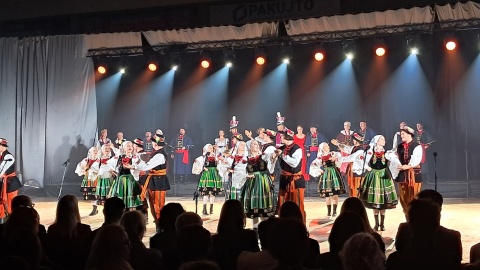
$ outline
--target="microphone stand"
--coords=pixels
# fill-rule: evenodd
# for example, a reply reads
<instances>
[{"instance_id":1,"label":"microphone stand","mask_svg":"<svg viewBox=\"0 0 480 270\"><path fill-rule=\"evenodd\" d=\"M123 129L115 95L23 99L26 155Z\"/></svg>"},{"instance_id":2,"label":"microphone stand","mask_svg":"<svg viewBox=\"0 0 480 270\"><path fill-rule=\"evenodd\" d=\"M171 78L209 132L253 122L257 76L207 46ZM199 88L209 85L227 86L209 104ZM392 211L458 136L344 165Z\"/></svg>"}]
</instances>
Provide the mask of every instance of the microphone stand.
<instances>
[{"instance_id":1,"label":"microphone stand","mask_svg":"<svg viewBox=\"0 0 480 270\"><path fill-rule=\"evenodd\" d=\"M437 158L436 160L437 156L437 152L435 152L433 153L434 159L434 190L437 191ZM468 186L467 189L468 191Z\"/></svg>"},{"instance_id":2,"label":"microphone stand","mask_svg":"<svg viewBox=\"0 0 480 270\"><path fill-rule=\"evenodd\" d=\"M68 160L63 164L61 165L64 166L63 177L62 175L61 185L59 191L59 193L57 199L59 202L62 191L65 177L66 173L66 170L68 165L70 161Z\"/></svg>"}]
</instances>

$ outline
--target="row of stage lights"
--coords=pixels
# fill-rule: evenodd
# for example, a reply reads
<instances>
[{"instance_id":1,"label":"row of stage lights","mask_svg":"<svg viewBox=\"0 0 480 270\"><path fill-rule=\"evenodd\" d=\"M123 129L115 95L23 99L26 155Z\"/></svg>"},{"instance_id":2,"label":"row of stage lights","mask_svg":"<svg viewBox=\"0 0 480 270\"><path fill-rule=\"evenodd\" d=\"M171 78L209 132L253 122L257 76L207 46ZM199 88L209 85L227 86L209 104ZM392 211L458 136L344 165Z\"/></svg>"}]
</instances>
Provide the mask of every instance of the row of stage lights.
<instances>
[{"instance_id":1,"label":"row of stage lights","mask_svg":"<svg viewBox=\"0 0 480 270\"><path fill-rule=\"evenodd\" d=\"M261 66L266 64L267 60L266 53L262 50L258 50L255 57L255 61L257 65ZM386 46L382 44L375 46L374 51L376 56L381 57L385 56L387 52ZM322 49L316 49L313 56L316 62L322 62L325 58L325 51ZM211 65L211 58L205 55L200 58L200 66L205 69L208 69ZM147 68L152 72L154 72L158 70L159 65L157 60L149 60L147 64ZM445 41L445 46L446 50L451 51L455 50L457 46L456 41L452 39ZM230 54L226 54L225 61L225 66L229 68L232 67L235 60L235 57ZM100 74L105 74L107 71L107 64L97 64L97 72ZM282 62L289 65L291 52L289 55L282 55ZM345 54L346 59L352 60L354 57L354 53L350 51ZM418 54L419 50L415 47L410 47L410 54ZM180 63L176 63L172 65L172 70L177 70ZM125 69L121 68L119 73L125 73Z\"/></svg>"}]
</instances>

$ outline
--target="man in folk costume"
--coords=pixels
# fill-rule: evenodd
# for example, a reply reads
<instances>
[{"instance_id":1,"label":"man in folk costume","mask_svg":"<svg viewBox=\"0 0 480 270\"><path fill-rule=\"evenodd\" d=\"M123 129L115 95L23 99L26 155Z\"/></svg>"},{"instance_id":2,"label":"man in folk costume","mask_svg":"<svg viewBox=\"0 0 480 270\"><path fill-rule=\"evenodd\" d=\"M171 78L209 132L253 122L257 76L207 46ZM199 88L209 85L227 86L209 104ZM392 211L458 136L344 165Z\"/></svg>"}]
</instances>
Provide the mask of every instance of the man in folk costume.
<instances>
[{"instance_id":1,"label":"man in folk costume","mask_svg":"<svg viewBox=\"0 0 480 270\"><path fill-rule=\"evenodd\" d=\"M191 166L189 156L189 151L193 146L193 142L191 138L186 135L186 128L179 128L179 134L172 140L171 145L173 146L171 156L174 160L174 174L179 175L180 177L180 182L184 184L188 182L188 177L191 173Z\"/></svg>"},{"instance_id":2,"label":"man in folk costume","mask_svg":"<svg viewBox=\"0 0 480 270\"><path fill-rule=\"evenodd\" d=\"M304 201L305 181L302 175L301 168L301 161L303 157L302 149L293 142L294 131L285 128L285 132L282 136L282 141L285 146L283 150L278 148L277 153L279 157L281 171L278 202L277 210L279 210L282 204L286 201L294 201L299 207L302 213L304 221L306 220L306 215L304 207Z\"/></svg>"},{"instance_id":3,"label":"man in folk costume","mask_svg":"<svg viewBox=\"0 0 480 270\"><path fill-rule=\"evenodd\" d=\"M233 141L233 138L237 136L239 134L238 131L238 125L239 121L236 118L236 116L232 116L232 118L230 122L230 125L229 130L231 134L232 139L231 142L230 149L231 149L235 148L236 144L237 143Z\"/></svg>"},{"instance_id":4,"label":"man in folk costume","mask_svg":"<svg viewBox=\"0 0 480 270\"><path fill-rule=\"evenodd\" d=\"M364 151L366 146L363 141L364 137L357 133L354 133L352 137L354 142L353 146L348 146L343 144L334 139L330 142L341 150L341 153L345 153L349 154L342 159L342 166L345 162L347 165L345 175L347 180L348 186L349 197L358 197L357 195L362 181L363 175L363 171L358 171L355 173L353 169L353 164L356 158L351 155L360 150Z\"/></svg>"},{"instance_id":5,"label":"man in folk costume","mask_svg":"<svg viewBox=\"0 0 480 270\"><path fill-rule=\"evenodd\" d=\"M135 138L132 142L133 147L134 151L134 154L140 156L140 157L144 155L150 155L144 151L144 141L138 138ZM137 210L141 211L143 214L147 222L148 222L148 203L146 198L141 198L142 202L142 206L140 206ZM148 175L148 171L140 171L139 173L139 177L138 184L143 188ZM150 140L150 145L152 145L152 143ZM153 150L153 146L151 146L152 151Z\"/></svg>"},{"instance_id":6,"label":"man in folk costume","mask_svg":"<svg viewBox=\"0 0 480 270\"><path fill-rule=\"evenodd\" d=\"M368 145L373 138L374 137L377 135L375 131L371 128L367 126L367 122L365 121L361 121L359 124L360 128L357 133L363 138L363 144Z\"/></svg>"},{"instance_id":7,"label":"man in folk costume","mask_svg":"<svg viewBox=\"0 0 480 270\"><path fill-rule=\"evenodd\" d=\"M351 130L351 123L347 121L345 122L344 123L344 129L340 131L336 138L337 141L343 145L349 146L353 146L354 142L353 137L354 131ZM342 177L346 177L347 169L349 163L342 163L340 170ZM350 154L339 149L342 156L347 156Z\"/></svg>"},{"instance_id":8,"label":"man in folk costume","mask_svg":"<svg viewBox=\"0 0 480 270\"><path fill-rule=\"evenodd\" d=\"M112 146L113 147L112 150L113 151L115 155L119 155L121 151L121 147L126 140L124 137L124 136L123 132L117 132L117 137L115 141Z\"/></svg>"},{"instance_id":9,"label":"man in folk costume","mask_svg":"<svg viewBox=\"0 0 480 270\"><path fill-rule=\"evenodd\" d=\"M5 138L0 138L0 200L1 198L0 207L0 224L2 224L6 216L11 213L11 204L12 200L18 193L18 189L22 186L19 180L16 175L15 170L15 159L13 155L8 151L8 142Z\"/></svg>"},{"instance_id":10,"label":"man in folk costume","mask_svg":"<svg viewBox=\"0 0 480 270\"><path fill-rule=\"evenodd\" d=\"M165 206L166 191L170 190L170 186L167 175L167 154L164 148L165 144L165 137L157 131L157 132L154 136L152 143L154 151L150 154L141 156L142 161L134 167L138 170L144 171L148 171L148 175L142 188L142 192L140 196L143 201L148 194L148 199L150 204L151 212L158 230L161 209Z\"/></svg>"},{"instance_id":11,"label":"man in folk costume","mask_svg":"<svg viewBox=\"0 0 480 270\"><path fill-rule=\"evenodd\" d=\"M397 148L401 141L400 131L397 131L394 136L393 139L393 145L392 150L397 151ZM399 124L399 130L403 130L406 125L407 127L407 123L403 121Z\"/></svg>"},{"instance_id":12,"label":"man in folk costume","mask_svg":"<svg viewBox=\"0 0 480 270\"><path fill-rule=\"evenodd\" d=\"M276 116L277 122L277 134L275 139L275 143L277 147L280 147L282 144L282 134L285 132L286 128L284 124L285 120L285 117L281 116L281 112L277 112L277 118Z\"/></svg>"},{"instance_id":13,"label":"man in folk costume","mask_svg":"<svg viewBox=\"0 0 480 270\"><path fill-rule=\"evenodd\" d=\"M306 168L306 172L309 173L309 169L311 164L317 157L318 148L320 143L327 141L326 137L322 134L318 132L317 127L315 124L311 124L313 125L310 125L310 131L307 135L305 143L305 148L307 159Z\"/></svg>"},{"instance_id":14,"label":"man in folk costume","mask_svg":"<svg viewBox=\"0 0 480 270\"><path fill-rule=\"evenodd\" d=\"M420 173L421 169L421 163L423 155L423 151L422 147L418 142L414 141L415 131L406 125L400 132L401 138L403 143L399 144L397 148L397 153L400 163L399 167L400 171L395 181L399 183L398 190L398 194L404 213L407 213L409 204L416 196L421 189L422 182L422 178Z\"/></svg>"}]
</instances>

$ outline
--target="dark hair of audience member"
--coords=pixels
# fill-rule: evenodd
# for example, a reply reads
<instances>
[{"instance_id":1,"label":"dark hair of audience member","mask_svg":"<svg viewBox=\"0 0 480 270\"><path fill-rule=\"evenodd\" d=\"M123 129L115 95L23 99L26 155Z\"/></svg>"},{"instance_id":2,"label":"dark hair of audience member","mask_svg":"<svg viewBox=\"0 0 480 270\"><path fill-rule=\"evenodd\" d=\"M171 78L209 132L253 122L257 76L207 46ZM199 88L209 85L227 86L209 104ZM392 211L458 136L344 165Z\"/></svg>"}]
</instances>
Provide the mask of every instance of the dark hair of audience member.
<instances>
[{"instance_id":1,"label":"dark hair of audience member","mask_svg":"<svg viewBox=\"0 0 480 270\"><path fill-rule=\"evenodd\" d=\"M299 207L295 202L291 201L285 201L280 208L279 217L282 218L293 218L299 220L303 222L303 216Z\"/></svg>"},{"instance_id":2,"label":"dark hair of audience member","mask_svg":"<svg viewBox=\"0 0 480 270\"><path fill-rule=\"evenodd\" d=\"M237 200L227 200L223 205L221 211L217 228L217 233L219 234L230 233L234 233L242 230L245 225L246 219L241 202Z\"/></svg>"},{"instance_id":3,"label":"dark hair of audience member","mask_svg":"<svg viewBox=\"0 0 480 270\"><path fill-rule=\"evenodd\" d=\"M385 254L381 251L377 242L370 233L357 233L347 240L343 248L340 253L340 256L343 263L344 270L385 270Z\"/></svg>"},{"instance_id":4,"label":"dark hair of audience member","mask_svg":"<svg viewBox=\"0 0 480 270\"><path fill-rule=\"evenodd\" d=\"M191 225L183 228L178 232L177 239L177 248L179 257L182 262L194 261L207 259L212 247L212 238L210 232L201 226L197 225Z\"/></svg>"},{"instance_id":5,"label":"dark hair of audience member","mask_svg":"<svg viewBox=\"0 0 480 270\"><path fill-rule=\"evenodd\" d=\"M14 197L11 202L11 207L12 211L19 207L28 207L32 208L34 205L32 202L31 198L29 196L21 194Z\"/></svg>"},{"instance_id":6,"label":"dark hair of audience member","mask_svg":"<svg viewBox=\"0 0 480 270\"><path fill-rule=\"evenodd\" d=\"M366 231L371 233L375 232L371 226L368 217L365 207L363 203L359 198L355 197L349 197L343 202L340 213L343 213L347 211L352 212L358 214L363 221L365 226Z\"/></svg>"},{"instance_id":7,"label":"dark hair of audience member","mask_svg":"<svg viewBox=\"0 0 480 270\"><path fill-rule=\"evenodd\" d=\"M124 228L126 233L127 233L129 239L133 241L133 240L142 241L142 239L146 231L146 221L144 216L141 212L137 211L130 211L123 214L123 215L120 221L120 225Z\"/></svg>"},{"instance_id":8,"label":"dark hair of audience member","mask_svg":"<svg viewBox=\"0 0 480 270\"><path fill-rule=\"evenodd\" d=\"M330 252L338 252L342 249L345 242L352 236L357 233L367 232L365 228L364 222L358 214L352 212L348 212L341 213L336 219L332 227L328 240L330 247Z\"/></svg>"},{"instance_id":9,"label":"dark hair of audience member","mask_svg":"<svg viewBox=\"0 0 480 270\"><path fill-rule=\"evenodd\" d=\"M201 217L197 214L193 212L184 212L178 216L176 221L175 224L176 230L177 232L181 230L183 228L187 226L194 225L198 225L202 226L203 225L203 221Z\"/></svg>"},{"instance_id":10,"label":"dark hair of audience member","mask_svg":"<svg viewBox=\"0 0 480 270\"><path fill-rule=\"evenodd\" d=\"M105 223L117 223L120 219L125 211L125 204L122 199L121 199L117 197L112 197L105 200L104 205L103 212L105 220Z\"/></svg>"},{"instance_id":11,"label":"dark hair of audience member","mask_svg":"<svg viewBox=\"0 0 480 270\"><path fill-rule=\"evenodd\" d=\"M421 191L417 194L417 198L420 199L425 199L430 200L436 204L437 204L440 209L441 210L443 203L443 196L438 192L434 190L430 189L426 189Z\"/></svg>"},{"instance_id":12,"label":"dark hair of audience member","mask_svg":"<svg viewBox=\"0 0 480 270\"><path fill-rule=\"evenodd\" d=\"M125 231L121 226L114 224L109 224L100 228L97 235L94 240L87 262L85 269L132 269L128 261L130 254L130 245L127 233Z\"/></svg>"},{"instance_id":13,"label":"dark hair of audience member","mask_svg":"<svg viewBox=\"0 0 480 270\"><path fill-rule=\"evenodd\" d=\"M65 236L72 237L76 237L77 232L76 227L77 229L77 224L81 222L81 220L78 205L78 201L76 197L72 195L64 195L59 201L57 205L56 213L56 217L54 223L58 225L57 229L60 235Z\"/></svg>"},{"instance_id":14,"label":"dark hair of audience member","mask_svg":"<svg viewBox=\"0 0 480 270\"><path fill-rule=\"evenodd\" d=\"M7 246L6 253L11 256L17 256L23 258L27 262L31 269L35 269L39 266L41 262L43 257L42 248L40 241L36 233L26 229L19 229L14 232L9 238L7 242Z\"/></svg>"},{"instance_id":15,"label":"dark hair of audience member","mask_svg":"<svg viewBox=\"0 0 480 270\"><path fill-rule=\"evenodd\" d=\"M408 213L409 223L411 227L414 238L412 239L429 239L433 237L437 228L440 226L440 209L438 205L434 202L430 200L416 199L410 202Z\"/></svg>"},{"instance_id":16,"label":"dark hair of audience member","mask_svg":"<svg viewBox=\"0 0 480 270\"><path fill-rule=\"evenodd\" d=\"M215 262L203 260L199 260L199 261L188 262L181 265L182 266L178 269L181 270L220 270L220 267Z\"/></svg>"},{"instance_id":17,"label":"dark hair of audience member","mask_svg":"<svg viewBox=\"0 0 480 270\"><path fill-rule=\"evenodd\" d=\"M160 217L158 221L159 228L163 231L176 231L175 223L177 219L178 215L179 216L186 211L185 210L181 204L177 203L167 203L160 211Z\"/></svg>"},{"instance_id":18,"label":"dark hair of audience member","mask_svg":"<svg viewBox=\"0 0 480 270\"><path fill-rule=\"evenodd\" d=\"M25 259L22 258L18 256L6 256L0 263L0 268L3 270L30 270L31 268Z\"/></svg>"},{"instance_id":19,"label":"dark hair of audience member","mask_svg":"<svg viewBox=\"0 0 480 270\"><path fill-rule=\"evenodd\" d=\"M30 231L35 234L38 234L39 228L40 218L38 213L35 209L27 207L18 207L11 213L4 226L4 235L7 240L12 235L19 230L26 230Z\"/></svg>"},{"instance_id":20,"label":"dark hair of audience member","mask_svg":"<svg viewBox=\"0 0 480 270\"><path fill-rule=\"evenodd\" d=\"M259 223L258 228L258 234L262 249L263 250L270 250L269 236L269 232L273 226L277 223L278 219L274 217L272 217Z\"/></svg>"},{"instance_id":21,"label":"dark hair of audience member","mask_svg":"<svg viewBox=\"0 0 480 270\"><path fill-rule=\"evenodd\" d=\"M303 222L297 219L289 218L279 218L272 227L269 233L269 245L272 256L278 260L280 266L300 267L303 259L306 254L308 243L309 235Z\"/></svg>"}]
</instances>

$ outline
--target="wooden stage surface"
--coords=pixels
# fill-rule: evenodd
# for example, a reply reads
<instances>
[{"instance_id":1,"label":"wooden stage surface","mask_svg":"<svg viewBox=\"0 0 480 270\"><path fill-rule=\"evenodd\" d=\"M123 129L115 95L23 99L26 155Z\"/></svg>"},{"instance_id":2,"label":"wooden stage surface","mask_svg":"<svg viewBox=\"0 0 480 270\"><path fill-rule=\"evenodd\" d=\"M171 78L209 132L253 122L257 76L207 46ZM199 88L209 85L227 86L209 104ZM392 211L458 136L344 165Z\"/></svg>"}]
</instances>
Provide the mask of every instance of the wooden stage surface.
<instances>
[{"instance_id":1,"label":"wooden stage surface","mask_svg":"<svg viewBox=\"0 0 480 270\"><path fill-rule=\"evenodd\" d=\"M463 262L469 262L469 252L472 245L480 242L480 198L464 198L460 199L446 198L443 207L441 220L441 224L448 228L460 231L462 237L463 251ZM319 241L320 245L321 253L329 251L328 239L328 235L333 222L326 215L325 199L311 197L305 198L305 207L307 214L307 226L310 233L311 237ZM387 210L385 222L386 231L380 232L384 238L387 249L387 255L394 251L394 240L397 230L398 224L405 221L405 217L399 204L396 209ZM47 227L55 220L56 198L33 198L35 209L40 213L41 223ZM102 206L99 206L99 214L91 217L87 215L91 212L91 202L83 201L79 198L80 213L82 218L82 222L90 225L92 229L98 228L103 223ZM202 216L204 223L204 227L215 234L221 207L224 201L224 198L217 198L214 208L214 215ZM167 202L178 202L182 204L187 211L195 211L195 203L191 197L167 197ZM148 245L149 238L155 233L155 226L151 221L147 226L147 233L143 241ZM371 224L373 224L373 214L371 210L367 209ZM202 207L200 199L197 212L201 213ZM252 227L251 220L247 218L247 227ZM341 197L340 201L339 210L345 197Z\"/></svg>"}]
</instances>

